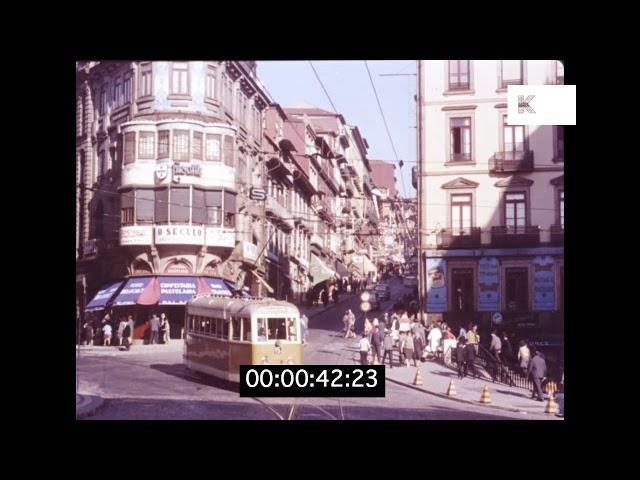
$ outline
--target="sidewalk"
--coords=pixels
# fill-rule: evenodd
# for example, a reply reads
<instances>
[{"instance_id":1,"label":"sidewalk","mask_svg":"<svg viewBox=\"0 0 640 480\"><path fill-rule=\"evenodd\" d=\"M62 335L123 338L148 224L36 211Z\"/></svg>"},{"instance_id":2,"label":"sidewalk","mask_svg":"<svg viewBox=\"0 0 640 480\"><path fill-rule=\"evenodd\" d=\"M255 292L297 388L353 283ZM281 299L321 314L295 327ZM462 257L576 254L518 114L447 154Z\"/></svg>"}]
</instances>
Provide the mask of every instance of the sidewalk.
<instances>
[{"instance_id":1,"label":"sidewalk","mask_svg":"<svg viewBox=\"0 0 640 480\"><path fill-rule=\"evenodd\" d=\"M531 393L527 390L496 383L482 379L474 379L467 377L458 380L457 372L437 362L428 360L419 366L423 385L413 385L417 371L417 367L395 367L391 369L387 367L385 373L387 380L397 383L410 386L415 389L444 398L464 403L522 413L523 419L530 415L534 415L542 419L561 419L553 414L544 414L547 401L541 402L530 399ZM491 404L483 404L479 401L485 384L488 388ZM452 379L457 393L454 397L446 395L449 384Z\"/></svg>"}]
</instances>

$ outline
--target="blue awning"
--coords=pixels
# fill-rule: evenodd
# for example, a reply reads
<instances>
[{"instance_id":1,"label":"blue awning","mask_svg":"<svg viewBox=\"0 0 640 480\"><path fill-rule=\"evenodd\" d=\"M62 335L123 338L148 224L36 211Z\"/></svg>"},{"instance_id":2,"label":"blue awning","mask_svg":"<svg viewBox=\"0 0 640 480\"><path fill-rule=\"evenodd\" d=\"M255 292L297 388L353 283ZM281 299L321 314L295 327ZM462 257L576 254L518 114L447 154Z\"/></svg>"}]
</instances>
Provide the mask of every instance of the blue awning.
<instances>
[{"instance_id":1,"label":"blue awning","mask_svg":"<svg viewBox=\"0 0 640 480\"><path fill-rule=\"evenodd\" d=\"M108 303L120 287L125 282L119 281L109 285L105 288L99 290L95 297L85 306L85 311L94 311L104 309Z\"/></svg>"},{"instance_id":2,"label":"blue awning","mask_svg":"<svg viewBox=\"0 0 640 480\"><path fill-rule=\"evenodd\" d=\"M129 278L123 288L113 301L113 306L118 306L142 304L175 305L184 305L198 293L203 293L202 285L198 283L204 281L213 294L231 296L234 283L218 278L187 276L158 276L156 277L137 277ZM141 300L141 296L144 291L147 299ZM155 285L150 285L155 278Z\"/></svg>"},{"instance_id":3,"label":"blue awning","mask_svg":"<svg viewBox=\"0 0 640 480\"><path fill-rule=\"evenodd\" d=\"M138 298L142 292L149 284L154 277L135 277L133 278L129 278L123 289L119 293L112 303L113 306L134 305L137 303Z\"/></svg>"},{"instance_id":4,"label":"blue awning","mask_svg":"<svg viewBox=\"0 0 640 480\"><path fill-rule=\"evenodd\" d=\"M206 283L210 288L213 294L230 296L232 295L231 290L235 289L235 285L231 282L218 278L209 278L205 277L204 279Z\"/></svg>"}]
</instances>

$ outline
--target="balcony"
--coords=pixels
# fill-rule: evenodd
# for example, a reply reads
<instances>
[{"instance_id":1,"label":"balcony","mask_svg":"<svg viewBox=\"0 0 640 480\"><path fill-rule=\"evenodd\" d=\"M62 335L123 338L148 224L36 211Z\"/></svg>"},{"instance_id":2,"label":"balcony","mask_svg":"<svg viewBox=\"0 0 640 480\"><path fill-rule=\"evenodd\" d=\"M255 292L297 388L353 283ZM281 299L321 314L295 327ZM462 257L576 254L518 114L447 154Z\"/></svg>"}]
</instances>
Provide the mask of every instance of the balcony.
<instances>
[{"instance_id":1,"label":"balcony","mask_svg":"<svg viewBox=\"0 0 640 480\"><path fill-rule=\"evenodd\" d=\"M498 248L511 248L536 247L540 245L540 233L539 226L526 226L518 227L494 226L491 230L491 246Z\"/></svg>"},{"instance_id":2,"label":"balcony","mask_svg":"<svg viewBox=\"0 0 640 480\"><path fill-rule=\"evenodd\" d=\"M447 163L448 165L450 164L467 163L473 163L473 161L470 153L450 153L449 160Z\"/></svg>"},{"instance_id":3,"label":"balcony","mask_svg":"<svg viewBox=\"0 0 640 480\"><path fill-rule=\"evenodd\" d=\"M550 230L550 245L555 246L564 246L564 229L563 225L551 225Z\"/></svg>"},{"instance_id":4,"label":"balcony","mask_svg":"<svg viewBox=\"0 0 640 480\"><path fill-rule=\"evenodd\" d=\"M266 164L270 174L276 176L284 177L288 177L293 175L293 164L284 162L282 158L274 153L268 160Z\"/></svg>"},{"instance_id":5,"label":"balcony","mask_svg":"<svg viewBox=\"0 0 640 480\"><path fill-rule=\"evenodd\" d=\"M534 155L533 151L529 151L517 152L509 151L507 152L497 152L489 159L489 169L490 173L532 172L534 168Z\"/></svg>"},{"instance_id":6,"label":"balcony","mask_svg":"<svg viewBox=\"0 0 640 480\"><path fill-rule=\"evenodd\" d=\"M437 248L479 248L481 244L481 228L469 228L467 229L444 229L437 233L436 238L437 244Z\"/></svg>"},{"instance_id":7,"label":"balcony","mask_svg":"<svg viewBox=\"0 0 640 480\"><path fill-rule=\"evenodd\" d=\"M302 229L306 230L306 231L311 233L312 229L311 225L307 219L307 214L303 213L294 213L294 222L296 225L300 225Z\"/></svg>"},{"instance_id":8,"label":"balcony","mask_svg":"<svg viewBox=\"0 0 640 480\"><path fill-rule=\"evenodd\" d=\"M275 198L271 196L266 196L265 207L267 213L275 217L282 224L290 229L294 228L294 222L291 214L288 209L281 205Z\"/></svg>"},{"instance_id":9,"label":"balcony","mask_svg":"<svg viewBox=\"0 0 640 480\"><path fill-rule=\"evenodd\" d=\"M315 208L319 216L330 223L333 223L335 220L333 213L331 210L329 202L326 200L319 200L314 204L314 208Z\"/></svg>"}]
</instances>

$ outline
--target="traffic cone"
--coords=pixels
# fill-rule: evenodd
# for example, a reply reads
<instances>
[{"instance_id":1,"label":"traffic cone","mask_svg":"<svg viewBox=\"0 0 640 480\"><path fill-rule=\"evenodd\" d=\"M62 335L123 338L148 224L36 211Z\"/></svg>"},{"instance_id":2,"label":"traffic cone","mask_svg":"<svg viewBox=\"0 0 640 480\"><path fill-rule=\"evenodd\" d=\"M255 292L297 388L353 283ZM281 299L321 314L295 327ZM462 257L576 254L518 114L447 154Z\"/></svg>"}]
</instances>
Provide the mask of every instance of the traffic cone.
<instances>
[{"instance_id":1,"label":"traffic cone","mask_svg":"<svg viewBox=\"0 0 640 480\"><path fill-rule=\"evenodd\" d=\"M485 385L482 392L480 400L480 403L484 403L487 404L491 403L488 387Z\"/></svg>"},{"instance_id":2,"label":"traffic cone","mask_svg":"<svg viewBox=\"0 0 640 480\"><path fill-rule=\"evenodd\" d=\"M417 367L416 375L413 384L416 385L423 385L420 369L421 368Z\"/></svg>"},{"instance_id":3,"label":"traffic cone","mask_svg":"<svg viewBox=\"0 0 640 480\"><path fill-rule=\"evenodd\" d=\"M545 408L545 413L550 414L557 413L558 411L558 406L556 402L555 401L553 393L550 393L549 396L548 401Z\"/></svg>"},{"instance_id":4,"label":"traffic cone","mask_svg":"<svg viewBox=\"0 0 640 480\"><path fill-rule=\"evenodd\" d=\"M453 396L457 394L456 391L454 382L451 379L447 392L445 393L449 396Z\"/></svg>"}]
</instances>

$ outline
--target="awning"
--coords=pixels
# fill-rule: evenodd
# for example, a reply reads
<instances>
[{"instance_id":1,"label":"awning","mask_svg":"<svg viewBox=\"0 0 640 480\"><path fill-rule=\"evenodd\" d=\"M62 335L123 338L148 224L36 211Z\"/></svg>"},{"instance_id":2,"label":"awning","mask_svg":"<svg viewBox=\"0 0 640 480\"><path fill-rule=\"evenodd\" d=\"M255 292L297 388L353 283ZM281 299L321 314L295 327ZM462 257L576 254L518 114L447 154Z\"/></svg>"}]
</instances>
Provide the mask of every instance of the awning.
<instances>
[{"instance_id":1,"label":"awning","mask_svg":"<svg viewBox=\"0 0 640 480\"><path fill-rule=\"evenodd\" d=\"M361 275L365 275L369 273L376 273L377 269L370 259L365 255L352 255L352 261L349 267L350 270Z\"/></svg>"},{"instance_id":2,"label":"awning","mask_svg":"<svg viewBox=\"0 0 640 480\"><path fill-rule=\"evenodd\" d=\"M109 285L105 288L99 290L95 297L85 306L85 311L94 311L104 309L114 295L122 285L125 282L121 280L121 281L116 282Z\"/></svg>"},{"instance_id":3,"label":"awning","mask_svg":"<svg viewBox=\"0 0 640 480\"><path fill-rule=\"evenodd\" d=\"M159 277L141 277L129 278L126 284L115 299L113 303L114 306L131 305L137 304L142 305L183 305L197 294L210 293L231 296L231 287L223 279L204 277L161 276Z\"/></svg>"},{"instance_id":4,"label":"awning","mask_svg":"<svg viewBox=\"0 0 640 480\"><path fill-rule=\"evenodd\" d=\"M349 272L345 265L340 261L336 261L336 268L337 274L339 278L349 277Z\"/></svg>"},{"instance_id":5,"label":"awning","mask_svg":"<svg viewBox=\"0 0 640 480\"><path fill-rule=\"evenodd\" d=\"M312 253L311 255L310 268L310 273L313 279L310 286L314 286L335 276L336 272L327 267L324 263L319 257Z\"/></svg>"}]
</instances>

